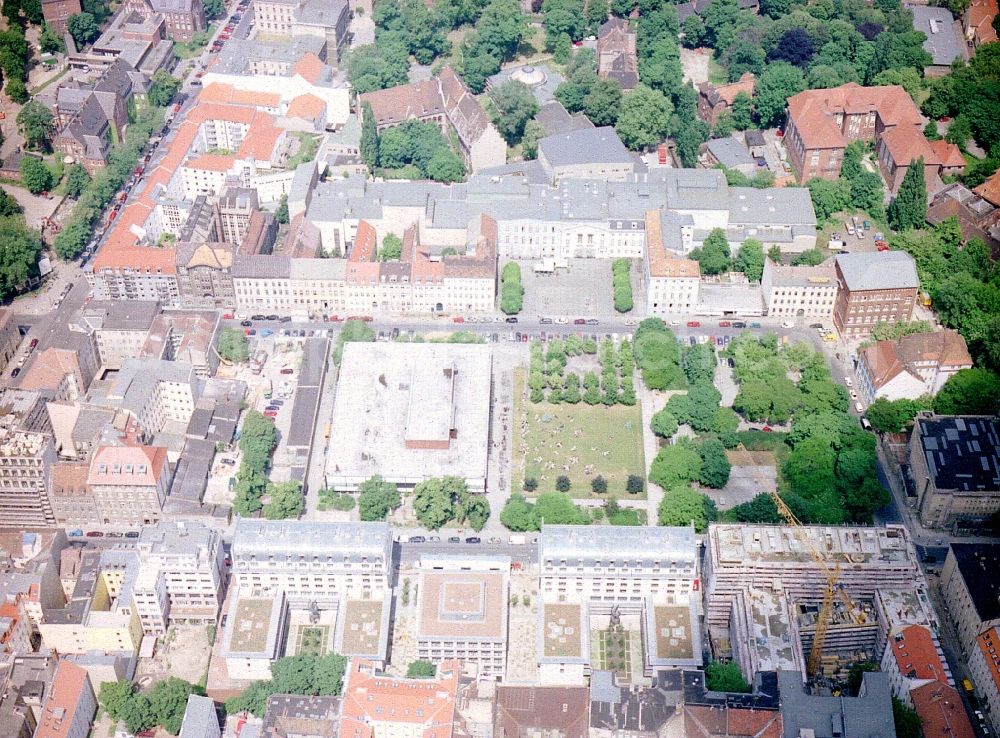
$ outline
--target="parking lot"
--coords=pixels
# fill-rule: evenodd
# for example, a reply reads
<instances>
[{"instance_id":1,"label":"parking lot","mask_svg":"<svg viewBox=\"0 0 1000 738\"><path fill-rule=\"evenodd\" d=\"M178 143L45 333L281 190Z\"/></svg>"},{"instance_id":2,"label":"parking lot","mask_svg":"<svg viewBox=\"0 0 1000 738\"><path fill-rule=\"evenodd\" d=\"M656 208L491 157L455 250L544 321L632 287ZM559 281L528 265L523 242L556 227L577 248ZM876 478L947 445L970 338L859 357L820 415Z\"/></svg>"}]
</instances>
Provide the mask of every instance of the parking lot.
<instances>
[{"instance_id":1,"label":"parking lot","mask_svg":"<svg viewBox=\"0 0 1000 738\"><path fill-rule=\"evenodd\" d=\"M594 318L609 318L620 314L614 310L611 265L608 260L592 259L569 259L569 269L560 269L548 274L535 274L534 269L535 262L521 262L522 282L524 289L524 302L522 314L528 315ZM644 293L640 287L638 269L633 264L631 276L634 305L633 313L641 315L644 311Z\"/></svg>"}]
</instances>

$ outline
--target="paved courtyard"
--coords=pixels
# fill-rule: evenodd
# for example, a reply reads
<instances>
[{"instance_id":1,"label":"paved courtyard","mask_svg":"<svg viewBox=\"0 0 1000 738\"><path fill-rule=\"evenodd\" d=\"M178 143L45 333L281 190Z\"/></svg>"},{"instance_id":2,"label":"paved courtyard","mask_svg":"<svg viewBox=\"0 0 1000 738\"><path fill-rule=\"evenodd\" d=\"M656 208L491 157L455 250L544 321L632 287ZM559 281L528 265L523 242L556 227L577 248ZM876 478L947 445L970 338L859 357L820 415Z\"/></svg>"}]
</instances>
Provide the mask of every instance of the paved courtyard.
<instances>
[{"instance_id":1,"label":"paved courtyard","mask_svg":"<svg viewBox=\"0 0 1000 738\"><path fill-rule=\"evenodd\" d=\"M607 319L620 314L614 310L612 284L611 259L574 259L569 261L569 269L558 269L552 274L534 274L535 261L521 261L522 283L525 292L522 314L530 316ZM642 314L644 310L644 296L640 289L638 265L634 262L631 270L634 306L632 314Z\"/></svg>"}]
</instances>

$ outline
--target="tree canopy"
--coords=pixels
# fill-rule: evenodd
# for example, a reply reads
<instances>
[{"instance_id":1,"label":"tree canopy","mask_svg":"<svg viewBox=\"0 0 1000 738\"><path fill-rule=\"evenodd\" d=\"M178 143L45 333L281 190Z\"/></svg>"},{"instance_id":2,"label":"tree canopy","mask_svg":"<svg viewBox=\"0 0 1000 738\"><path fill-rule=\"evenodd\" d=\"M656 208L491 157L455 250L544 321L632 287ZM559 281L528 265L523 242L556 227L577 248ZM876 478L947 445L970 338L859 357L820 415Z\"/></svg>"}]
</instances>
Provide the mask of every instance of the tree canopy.
<instances>
[{"instance_id":1,"label":"tree canopy","mask_svg":"<svg viewBox=\"0 0 1000 738\"><path fill-rule=\"evenodd\" d=\"M401 505L401 497L395 485L383 479L379 474L367 480L360 485L358 503L361 521L378 521L385 520L388 514Z\"/></svg>"}]
</instances>

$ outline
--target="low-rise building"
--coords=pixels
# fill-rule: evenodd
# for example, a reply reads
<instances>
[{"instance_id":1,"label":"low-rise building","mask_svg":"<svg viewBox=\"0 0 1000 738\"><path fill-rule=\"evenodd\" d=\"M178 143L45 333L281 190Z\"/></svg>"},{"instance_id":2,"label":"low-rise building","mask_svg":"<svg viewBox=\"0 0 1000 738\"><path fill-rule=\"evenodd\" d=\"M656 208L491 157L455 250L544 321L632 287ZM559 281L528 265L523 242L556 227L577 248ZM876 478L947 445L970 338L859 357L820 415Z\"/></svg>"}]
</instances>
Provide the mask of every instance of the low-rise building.
<instances>
[{"instance_id":1,"label":"low-rise building","mask_svg":"<svg viewBox=\"0 0 1000 738\"><path fill-rule=\"evenodd\" d=\"M69 17L81 13L82 11L80 0L43 0L41 4L45 23L52 27L56 33L61 34L67 31Z\"/></svg>"},{"instance_id":2,"label":"low-rise building","mask_svg":"<svg viewBox=\"0 0 1000 738\"><path fill-rule=\"evenodd\" d=\"M221 738L219 719L214 701L208 697L192 694L188 698L178 738Z\"/></svg>"},{"instance_id":3,"label":"low-rise building","mask_svg":"<svg viewBox=\"0 0 1000 738\"><path fill-rule=\"evenodd\" d=\"M453 660L476 667L478 678L502 679L505 673L508 635L507 627L510 559L504 556L488 557L422 556L420 563L418 598L417 652L420 659L434 663Z\"/></svg>"},{"instance_id":4,"label":"low-rise building","mask_svg":"<svg viewBox=\"0 0 1000 738\"><path fill-rule=\"evenodd\" d=\"M42 710L33 738L86 738L90 733L97 708L97 700L86 670L66 660L62 660L58 664L48 697Z\"/></svg>"},{"instance_id":5,"label":"low-rise building","mask_svg":"<svg viewBox=\"0 0 1000 738\"><path fill-rule=\"evenodd\" d=\"M133 12L144 18L159 16L163 18L166 28L168 37L175 42L190 42L193 38L194 34L205 29L206 25L206 16L202 0L127 0L123 4L124 12Z\"/></svg>"},{"instance_id":6,"label":"low-rise building","mask_svg":"<svg viewBox=\"0 0 1000 738\"><path fill-rule=\"evenodd\" d=\"M631 90L639 81L636 42L637 36L636 32L627 19L612 16L599 27L597 37L598 75L603 79L612 79L624 90Z\"/></svg>"},{"instance_id":7,"label":"low-rise building","mask_svg":"<svg viewBox=\"0 0 1000 738\"><path fill-rule=\"evenodd\" d=\"M926 76L940 76L949 73L952 63L958 60L964 62L969 58L960 23L947 8L928 6L914 4L907 7L913 12L913 29L923 33L925 37L922 47L931 57L931 63L923 68Z\"/></svg>"},{"instance_id":8,"label":"low-rise building","mask_svg":"<svg viewBox=\"0 0 1000 738\"><path fill-rule=\"evenodd\" d=\"M953 217L957 218L964 242L975 237L983 240L995 254L1000 247L1000 208L958 182L949 185L944 189L936 193L928 208L926 221L932 225L938 225L949 218Z\"/></svg>"},{"instance_id":9,"label":"low-rise building","mask_svg":"<svg viewBox=\"0 0 1000 738\"><path fill-rule=\"evenodd\" d=\"M714 127L720 115L731 110L733 102L738 94L742 93L749 97L754 95L756 79L752 72L745 72L737 82L717 86L707 81L698 85L698 116Z\"/></svg>"},{"instance_id":10,"label":"low-rise building","mask_svg":"<svg viewBox=\"0 0 1000 738\"><path fill-rule=\"evenodd\" d=\"M998 12L998 5L997 0L973 0L966 10L962 20L966 41L970 48L976 49L981 45L998 41L997 31L993 24Z\"/></svg>"},{"instance_id":11,"label":"low-rise building","mask_svg":"<svg viewBox=\"0 0 1000 738\"><path fill-rule=\"evenodd\" d=\"M51 689L52 678L56 663L55 657L49 654L27 654L0 667L0 733L7 738L32 738L37 727L39 714Z\"/></svg>"},{"instance_id":12,"label":"low-rise building","mask_svg":"<svg viewBox=\"0 0 1000 738\"><path fill-rule=\"evenodd\" d=\"M1000 509L1000 420L991 416L938 416L931 413L921 413L915 420L910 442L909 457L910 475L916 488L916 507L923 525L931 527L946 527L982 524Z\"/></svg>"},{"instance_id":13,"label":"low-rise building","mask_svg":"<svg viewBox=\"0 0 1000 738\"><path fill-rule=\"evenodd\" d=\"M964 339L957 331L944 329L939 331L908 335L892 341L879 341L859 351L857 369L858 387L867 404L880 397L888 400L915 399L923 395L935 395L954 374L963 369L971 368L973 363Z\"/></svg>"},{"instance_id":14,"label":"low-rise building","mask_svg":"<svg viewBox=\"0 0 1000 738\"><path fill-rule=\"evenodd\" d=\"M832 320L837 298L838 285L835 266L831 260L815 266L784 266L773 262L766 257L761 282L762 295L767 315L778 317L805 317Z\"/></svg>"},{"instance_id":15,"label":"low-rise building","mask_svg":"<svg viewBox=\"0 0 1000 738\"><path fill-rule=\"evenodd\" d=\"M632 155L624 145L612 126L595 128L584 128L541 138L537 143L538 160L549 179L554 182L562 178L590 178L611 181L623 181L635 171L635 162Z\"/></svg>"},{"instance_id":16,"label":"low-rise building","mask_svg":"<svg viewBox=\"0 0 1000 738\"><path fill-rule=\"evenodd\" d=\"M873 326L881 322L908 322L911 318L920 284L913 257L902 251L840 254L835 257L837 288L837 297L833 315L835 324L841 335L848 339L863 338L869 334Z\"/></svg>"},{"instance_id":17,"label":"low-rise building","mask_svg":"<svg viewBox=\"0 0 1000 738\"><path fill-rule=\"evenodd\" d=\"M338 738L342 703L341 697L327 696L305 696L285 694L274 694L268 698L261 730L261 738L296 738L308 736L308 738Z\"/></svg>"},{"instance_id":18,"label":"low-rise building","mask_svg":"<svg viewBox=\"0 0 1000 738\"><path fill-rule=\"evenodd\" d=\"M588 738L589 695L587 686L531 686L501 685L496 688L492 724L494 736L546 735L555 738Z\"/></svg>"},{"instance_id":19,"label":"low-rise building","mask_svg":"<svg viewBox=\"0 0 1000 738\"><path fill-rule=\"evenodd\" d=\"M647 289L647 311L654 315L677 314L690 314L699 303L700 267L697 261L678 257L677 253L684 253L684 240L690 240L692 227L682 216L664 215L660 210L653 210L646 213L646 257L644 264Z\"/></svg>"}]
</instances>

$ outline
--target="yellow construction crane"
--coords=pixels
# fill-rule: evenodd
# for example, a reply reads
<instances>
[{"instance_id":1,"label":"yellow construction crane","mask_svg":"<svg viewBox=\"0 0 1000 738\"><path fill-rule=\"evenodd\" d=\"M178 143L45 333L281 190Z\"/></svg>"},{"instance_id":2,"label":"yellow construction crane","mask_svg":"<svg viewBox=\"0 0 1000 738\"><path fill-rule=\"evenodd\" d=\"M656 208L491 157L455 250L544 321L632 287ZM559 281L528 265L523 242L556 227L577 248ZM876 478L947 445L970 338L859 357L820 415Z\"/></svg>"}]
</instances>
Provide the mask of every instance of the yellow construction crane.
<instances>
[{"instance_id":1,"label":"yellow construction crane","mask_svg":"<svg viewBox=\"0 0 1000 738\"><path fill-rule=\"evenodd\" d=\"M863 624L866 619L864 612L853 602L845 590L839 585L840 573L840 562L834 562L832 568L824 556L813 544L803 530L803 525L776 491L770 493L778 512L795 531L813 559L822 570L827 580L827 585L817 617L815 632L807 664L807 673L810 678L815 678L819 673L821 667L822 655L825 639L831 620L835 598L840 599L857 625Z\"/></svg>"}]
</instances>

